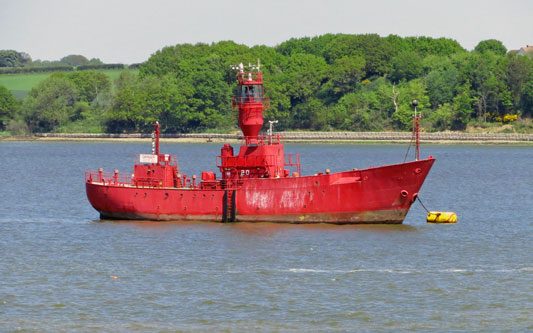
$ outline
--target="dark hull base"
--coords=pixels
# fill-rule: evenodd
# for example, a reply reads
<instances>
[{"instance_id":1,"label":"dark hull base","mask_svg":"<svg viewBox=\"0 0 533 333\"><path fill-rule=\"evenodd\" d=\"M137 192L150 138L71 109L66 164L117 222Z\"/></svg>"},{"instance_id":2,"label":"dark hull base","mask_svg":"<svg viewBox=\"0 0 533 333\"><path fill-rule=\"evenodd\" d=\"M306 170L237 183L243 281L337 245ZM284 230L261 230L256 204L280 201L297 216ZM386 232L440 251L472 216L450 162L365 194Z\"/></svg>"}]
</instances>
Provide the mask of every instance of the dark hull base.
<instances>
[{"instance_id":1,"label":"dark hull base","mask_svg":"<svg viewBox=\"0 0 533 333\"><path fill-rule=\"evenodd\" d=\"M407 213L407 209L400 209L396 210L386 210L362 212L356 212L305 214L271 215L257 215L253 216L245 215L236 215L236 222L269 222L295 224L314 224L323 223L344 225L349 224L402 224ZM191 221L214 222L223 223L221 215L166 215L162 214L158 215L153 214L125 213L108 212L100 211L100 218L111 220L140 220L163 221Z\"/></svg>"}]
</instances>

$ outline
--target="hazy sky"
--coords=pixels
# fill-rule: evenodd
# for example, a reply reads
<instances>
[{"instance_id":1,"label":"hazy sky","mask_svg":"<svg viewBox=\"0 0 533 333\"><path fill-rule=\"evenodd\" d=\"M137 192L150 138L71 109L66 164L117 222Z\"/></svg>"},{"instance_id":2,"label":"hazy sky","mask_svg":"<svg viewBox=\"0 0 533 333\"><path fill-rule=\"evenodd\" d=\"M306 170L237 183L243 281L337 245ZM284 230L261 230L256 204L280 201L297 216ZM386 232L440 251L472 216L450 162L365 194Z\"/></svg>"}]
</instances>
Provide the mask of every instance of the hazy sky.
<instances>
[{"instance_id":1,"label":"hazy sky","mask_svg":"<svg viewBox=\"0 0 533 333\"><path fill-rule=\"evenodd\" d=\"M533 46L533 0L364 0L307 0L303 1L281 0L249 1L215 0L174 1L152 0L117 1L113 0L0 0L0 49L13 49L29 53L33 59L58 60L68 54L81 54L89 58L96 57L107 63L133 63L145 61L151 54L165 46L183 43L208 43L224 40L231 40L251 46L261 44L273 46L293 37L311 37L328 33L347 33L351 34L374 33L381 35L447 37L457 40L464 48L472 50L480 40L498 39L509 49L517 49L528 44Z\"/></svg>"}]
</instances>

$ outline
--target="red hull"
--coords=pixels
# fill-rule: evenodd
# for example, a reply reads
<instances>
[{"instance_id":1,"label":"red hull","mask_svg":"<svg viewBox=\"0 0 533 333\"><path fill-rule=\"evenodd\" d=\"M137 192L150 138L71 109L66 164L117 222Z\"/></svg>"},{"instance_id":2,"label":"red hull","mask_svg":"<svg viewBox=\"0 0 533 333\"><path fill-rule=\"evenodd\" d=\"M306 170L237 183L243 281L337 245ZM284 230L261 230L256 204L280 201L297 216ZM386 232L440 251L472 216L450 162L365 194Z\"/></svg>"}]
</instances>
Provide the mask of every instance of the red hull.
<instances>
[{"instance_id":1,"label":"red hull","mask_svg":"<svg viewBox=\"0 0 533 333\"><path fill-rule=\"evenodd\" d=\"M228 189L215 189L137 186L121 183L114 184L91 181L86 182L87 196L93 207L100 212L102 218L156 220L237 221L259 222L264 221L292 223L326 223L347 224L370 223L402 223L435 160L429 159L379 167L362 170L311 176L276 178L257 178L243 179L239 187Z\"/></svg>"}]
</instances>

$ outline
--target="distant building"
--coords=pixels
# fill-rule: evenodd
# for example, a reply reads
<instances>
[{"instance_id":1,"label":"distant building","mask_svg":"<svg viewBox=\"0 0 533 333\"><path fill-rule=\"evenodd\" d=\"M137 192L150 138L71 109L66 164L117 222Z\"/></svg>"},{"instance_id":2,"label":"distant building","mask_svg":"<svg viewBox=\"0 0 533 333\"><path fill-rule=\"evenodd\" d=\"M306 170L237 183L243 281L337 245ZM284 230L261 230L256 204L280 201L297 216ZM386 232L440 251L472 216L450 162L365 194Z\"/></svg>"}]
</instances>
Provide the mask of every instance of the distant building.
<instances>
[{"instance_id":1,"label":"distant building","mask_svg":"<svg viewBox=\"0 0 533 333\"><path fill-rule=\"evenodd\" d=\"M533 58L533 46L528 45L525 47L523 47L518 50L517 54L520 55L527 55L532 58Z\"/></svg>"}]
</instances>

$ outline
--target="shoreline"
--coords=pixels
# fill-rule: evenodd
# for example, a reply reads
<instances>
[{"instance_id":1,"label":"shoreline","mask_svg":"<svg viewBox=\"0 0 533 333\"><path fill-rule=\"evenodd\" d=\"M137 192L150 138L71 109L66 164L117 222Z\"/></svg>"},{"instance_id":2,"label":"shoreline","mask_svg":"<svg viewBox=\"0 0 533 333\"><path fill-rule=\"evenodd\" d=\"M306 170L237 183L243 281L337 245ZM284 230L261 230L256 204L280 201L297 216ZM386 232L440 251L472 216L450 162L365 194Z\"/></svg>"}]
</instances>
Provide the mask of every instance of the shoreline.
<instances>
[{"instance_id":1,"label":"shoreline","mask_svg":"<svg viewBox=\"0 0 533 333\"><path fill-rule=\"evenodd\" d=\"M286 143L333 144L409 144L413 135L409 132L281 132L276 134L282 135L282 142ZM471 133L449 132L420 132L420 142L426 144L447 144L504 145L533 145L533 134L499 133ZM32 136L0 136L0 141L62 141L85 142L146 142L151 140L151 134L122 134L64 133L39 133ZM236 134L193 133L191 134L162 134L160 140L171 143L242 143L242 135Z\"/></svg>"}]
</instances>

